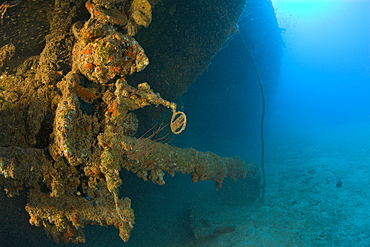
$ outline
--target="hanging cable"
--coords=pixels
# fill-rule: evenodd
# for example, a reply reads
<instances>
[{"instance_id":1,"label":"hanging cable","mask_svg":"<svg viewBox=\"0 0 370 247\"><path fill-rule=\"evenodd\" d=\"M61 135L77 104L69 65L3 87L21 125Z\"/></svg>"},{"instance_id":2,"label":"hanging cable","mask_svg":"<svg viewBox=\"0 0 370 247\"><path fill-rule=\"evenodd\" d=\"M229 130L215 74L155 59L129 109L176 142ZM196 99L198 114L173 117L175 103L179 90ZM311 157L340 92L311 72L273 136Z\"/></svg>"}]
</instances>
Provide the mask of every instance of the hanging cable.
<instances>
[{"instance_id":1,"label":"hanging cable","mask_svg":"<svg viewBox=\"0 0 370 247\"><path fill-rule=\"evenodd\" d=\"M249 55L250 56L254 71L258 82L262 100L262 108L261 115L260 128L261 148L261 167L262 177L261 192L261 196L260 200L262 204L264 203L265 195L266 180L265 178L264 155L265 151L264 138L264 129L265 109L265 97L263 85L254 59L252 54L248 46L241 33L240 32L240 36Z\"/></svg>"}]
</instances>

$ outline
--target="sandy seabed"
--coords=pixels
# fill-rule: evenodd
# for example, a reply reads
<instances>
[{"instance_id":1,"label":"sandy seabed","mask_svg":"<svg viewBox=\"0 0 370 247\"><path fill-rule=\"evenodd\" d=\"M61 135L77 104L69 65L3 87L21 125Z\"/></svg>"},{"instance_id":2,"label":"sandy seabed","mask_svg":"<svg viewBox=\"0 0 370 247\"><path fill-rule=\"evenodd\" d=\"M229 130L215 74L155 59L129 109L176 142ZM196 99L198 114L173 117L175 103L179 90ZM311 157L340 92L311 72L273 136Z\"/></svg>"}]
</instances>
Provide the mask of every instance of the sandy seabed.
<instances>
[{"instance_id":1,"label":"sandy seabed","mask_svg":"<svg viewBox=\"0 0 370 247\"><path fill-rule=\"evenodd\" d=\"M195 207L199 231L207 231L207 229L222 229L229 226L235 227L234 231L214 235L209 239L201 239L195 246L255 247L314 246L343 246L370 247L370 125L360 126L347 125L328 129L319 129L298 133L280 133L276 135L267 137L266 146L266 191L264 205L214 205L206 203L200 204Z\"/></svg>"}]
</instances>

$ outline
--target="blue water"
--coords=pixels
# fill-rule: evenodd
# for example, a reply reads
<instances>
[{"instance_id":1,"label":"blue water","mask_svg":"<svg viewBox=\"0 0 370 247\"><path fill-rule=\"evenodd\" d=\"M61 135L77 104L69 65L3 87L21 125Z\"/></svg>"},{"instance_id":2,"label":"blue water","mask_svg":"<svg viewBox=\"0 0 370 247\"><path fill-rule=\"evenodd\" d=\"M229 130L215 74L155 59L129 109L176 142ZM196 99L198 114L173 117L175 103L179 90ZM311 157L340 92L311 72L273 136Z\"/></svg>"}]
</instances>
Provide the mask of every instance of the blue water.
<instances>
[{"instance_id":1,"label":"blue water","mask_svg":"<svg viewBox=\"0 0 370 247\"><path fill-rule=\"evenodd\" d=\"M279 107L274 117L281 121L281 128L287 129L296 128L301 129L305 128L328 127L333 125L362 122L368 122L370 115L370 104L369 100L370 92L370 6L368 1L332 1L328 0L318 1L302 1L302 5L293 3L298 1L278 1L274 4L278 8L277 14L282 26L288 30L283 34L286 44L285 55L282 62L280 86L277 93L278 97L276 103ZM306 6L313 5L311 9Z\"/></svg>"},{"instance_id":2,"label":"blue water","mask_svg":"<svg viewBox=\"0 0 370 247\"><path fill-rule=\"evenodd\" d=\"M282 179L273 182L267 178L267 195L269 189L274 190L275 182L287 187L280 190L284 196L281 203L300 200L321 201L321 210L326 211L329 216L323 215L322 236L318 236L320 231L309 224L300 231L302 241L298 244L291 240L289 245L281 244L284 240L263 246L370 246L370 234L367 230L360 231L361 226L369 227L368 219L363 219L370 199L363 174L368 174L370 143L369 145L370 110L370 2L365 0L343 1L320 0L304 1L275 0L274 4L284 43L280 74L276 74L277 80L275 85L264 81L266 89L266 117L265 122L267 173L272 174L292 170L291 174L285 173ZM189 127L182 137L188 145L201 150L211 151L224 156L236 155L246 160L260 164L260 136L261 98L256 79L252 81L244 76L249 72L246 65L250 59L241 37L247 36L241 24L240 31L216 57L209 68L189 89L183 98L185 109L189 116ZM226 236L224 238L228 245L219 240L218 246L262 246L264 237L267 244L273 230L266 230L266 235L261 234L265 229L261 227L259 235L261 241L253 242L251 233L249 240L232 240ZM292 207L292 211L312 219L311 224L319 226L320 220L314 223L316 208L303 206L299 208ZM307 190L301 192L306 198L294 197L303 185L304 176L309 175ZM286 218L276 219L271 208L271 222L293 221L288 212ZM268 74L270 69L257 63L260 73ZM347 186L341 191L335 187L343 178ZM294 234L288 233L285 240L293 239ZM333 208L341 208L343 212L335 213ZM282 230L276 235L280 237L287 233ZM289 186L284 181L289 181L297 184ZM326 226L337 230L325 231ZM319 192L308 188L319 187ZM324 203L326 197L333 199ZM272 198L270 204L277 203ZM234 186L235 194L239 190ZM301 170L296 172L291 167Z\"/></svg>"}]
</instances>

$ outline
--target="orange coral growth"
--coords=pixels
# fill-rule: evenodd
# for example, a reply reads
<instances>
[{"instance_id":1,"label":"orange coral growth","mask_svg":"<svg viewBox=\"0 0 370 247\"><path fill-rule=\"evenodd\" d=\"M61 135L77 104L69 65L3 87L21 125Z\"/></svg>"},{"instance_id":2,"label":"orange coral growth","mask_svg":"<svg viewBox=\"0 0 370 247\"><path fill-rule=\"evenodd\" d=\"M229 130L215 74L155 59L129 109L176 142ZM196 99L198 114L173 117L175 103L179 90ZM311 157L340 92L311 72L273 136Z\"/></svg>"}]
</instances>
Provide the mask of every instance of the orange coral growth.
<instances>
[{"instance_id":1,"label":"orange coral growth","mask_svg":"<svg viewBox=\"0 0 370 247\"><path fill-rule=\"evenodd\" d=\"M81 50L81 54L88 55L92 53L93 51L93 50L89 48L86 48Z\"/></svg>"},{"instance_id":2,"label":"orange coral growth","mask_svg":"<svg viewBox=\"0 0 370 247\"><path fill-rule=\"evenodd\" d=\"M101 170L97 167L88 167L90 168L85 168L84 171L86 176L96 178L100 176L101 174Z\"/></svg>"},{"instance_id":3,"label":"orange coral growth","mask_svg":"<svg viewBox=\"0 0 370 247\"><path fill-rule=\"evenodd\" d=\"M78 243L75 239L77 236L78 235L76 229L73 227L69 225L68 225L65 232L64 233L62 238L64 243L66 244L70 241L72 241L74 243Z\"/></svg>"},{"instance_id":4,"label":"orange coral growth","mask_svg":"<svg viewBox=\"0 0 370 247\"><path fill-rule=\"evenodd\" d=\"M119 106L117 102L114 102L110 105L109 106L107 110L110 114L111 112L111 116L114 117L118 116L119 110L118 111L118 106Z\"/></svg>"},{"instance_id":5,"label":"orange coral growth","mask_svg":"<svg viewBox=\"0 0 370 247\"><path fill-rule=\"evenodd\" d=\"M94 69L95 67L95 65L91 63L85 63L83 66L84 69Z\"/></svg>"},{"instance_id":6,"label":"orange coral growth","mask_svg":"<svg viewBox=\"0 0 370 247\"><path fill-rule=\"evenodd\" d=\"M191 174L192 178L192 182L197 183L199 178L199 175L197 173L193 172Z\"/></svg>"},{"instance_id":7,"label":"orange coral growth","mask_svg":"<svg viewBox=\"0 0 370 247\"><path fill-rule=\"evenodd\" d=\"M91 103L97 98L99 97L99 94L93 92L89 89L83 87L79 85L76 85L74 88L77 96L79 97L86 102Z\"/></svg>"},{"instance_id":8,"label":"orange coral growth","mask_svg":"<svg viewBox=\"0 0 370 247\"><path fill-rule=\"evenodd\" d=\"M79 218L77 214L76 213L72 213L71 216L71 220L73 223L78 225L79 223Z\"/></svg>"},{"instance_id":9,"label":"orange coral growth","mask_svg":"<svg viewBox=\"0 0 370 247\"><path fill-rule=\"evenodd\" d=\"M38 219L35 215L30 213L30 217L29 222L31 225L40 226L40 224Z\"/></svg>"}]
</instances>

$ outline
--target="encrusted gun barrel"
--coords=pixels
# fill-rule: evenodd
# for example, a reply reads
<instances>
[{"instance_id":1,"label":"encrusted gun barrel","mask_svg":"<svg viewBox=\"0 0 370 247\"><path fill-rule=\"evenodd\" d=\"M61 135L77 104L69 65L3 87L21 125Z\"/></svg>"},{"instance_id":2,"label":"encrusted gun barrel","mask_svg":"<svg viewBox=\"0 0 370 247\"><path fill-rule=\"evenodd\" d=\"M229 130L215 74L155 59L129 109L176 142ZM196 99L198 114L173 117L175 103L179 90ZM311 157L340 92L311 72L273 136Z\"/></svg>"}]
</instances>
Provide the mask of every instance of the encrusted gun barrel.
<instances>
[{"instance_id":1,"label":"encrusted gun barrel","mask_svg":"<svg viewBox=\"0 0 370 247\"><path fill-rule=\"evenodd\" d=\"M126 162L123 164L124 168L136 173L140 177L145 180L150 180L158 184L165 184L163 177L165 171L174 176L176 172L191 174L193 182L208 180L216 181L216 188L221 188L224 177L229 177L234 180L256 174L259 168L254 164L245 162L236 157L222 157L210 152L200 152L191 148L187 149L183 149L152 141L148 138L138 138L125 137L125 141L120 144L126 149L124 154L132 162Z\"/></svg>"}]
</instances>

